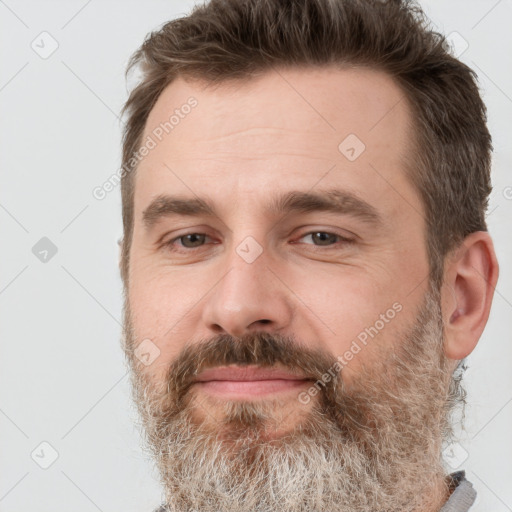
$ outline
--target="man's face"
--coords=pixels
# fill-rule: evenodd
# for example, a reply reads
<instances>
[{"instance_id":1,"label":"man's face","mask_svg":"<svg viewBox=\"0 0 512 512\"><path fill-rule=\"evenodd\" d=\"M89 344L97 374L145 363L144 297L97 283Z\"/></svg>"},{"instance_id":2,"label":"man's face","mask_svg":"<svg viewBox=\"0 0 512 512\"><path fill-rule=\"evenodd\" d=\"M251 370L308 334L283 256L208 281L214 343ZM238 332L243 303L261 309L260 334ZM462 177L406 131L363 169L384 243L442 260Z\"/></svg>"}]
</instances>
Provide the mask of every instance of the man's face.
<instances>
[{"instance_id":1,"label":"man's face","mask_svg":"<svg viewBox=\"0 0 512 512\"><path fill-rule=\"evenodd\" d=\"M371 510L392 504L395 510L412 510L399 501L417 495L441 475L438 459L443 406L449 380L442 356L442 335L435 294L430 297L424 210L418 193L405 177L405 160L411 140L411 115L402 92L385 74L370 70L322 69L272 71L248 83L225 83L215 89L178 79L165 89L149 115L143 140L150 136L157 143L139 165L135 181L134 222L126 306L126 336L138 402L170 502L197 504L202 492L201 510L224 510L236 510L226 494L214 500L207 474L185 485L183 496L177 489L190 468L216 467L213 483L247 491L252 484L253 510L265 510L262 499L273 491L254 480L256 474L271 473L281 497L289 496L288 511L305 483L298 484L283 461L298 463L299 454L307 453L313 470L319 471L326 448L341 455L328 463L333 482L324 482L323 504L345 503L343 510ZM163 138L161 128L178 109L180 118ZM212 208L201 211L185 201L205 200ZM198 103L193 109L181 109L192 96ZM320 506L303 489L302 501ZM360 500L364 496L374 496L365 509ZM244 372L264 368L276 374ZM399 482L413 475L415 484ZM302 478L308 475L304 458ZM420 443L427 435L435 442Z\"/></svg>"}]
</instances>

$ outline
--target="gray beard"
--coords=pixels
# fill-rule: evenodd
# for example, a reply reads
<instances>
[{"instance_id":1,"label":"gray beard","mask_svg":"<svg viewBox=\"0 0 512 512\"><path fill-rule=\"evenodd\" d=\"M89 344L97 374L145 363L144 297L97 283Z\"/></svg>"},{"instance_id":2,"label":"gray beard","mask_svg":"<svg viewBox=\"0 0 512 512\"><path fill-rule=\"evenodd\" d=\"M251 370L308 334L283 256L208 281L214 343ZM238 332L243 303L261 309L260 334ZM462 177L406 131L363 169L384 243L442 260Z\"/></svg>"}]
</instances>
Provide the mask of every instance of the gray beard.
<instances>
[{"instance_id":1,"label":"gray beard","mask_svg":"<svg viewBox=\"0 0 512 512\"><path fill-rule=\"evenodd\" d=\"M402 512L438 510L448 496L448 486L440 483L446 475L441 456L441 442L449 439L452 433L449 416L464 394L459 381L453 379L443 352L443 329L438 297L428 292L413 327L398 340L394 350L383 348L378 337L366 348L365 361L349 387L342 379L343 370L312 400L310 409L303 411L295 425L279 435L272 435L286 419L281 413L285 405L278 400L248 401L217 401L211 397L201 400L184 385L194 360L194 349L171 364L166 381L155 384L139 368L133 354L135 338L129 310L125 302L125 350L132 369L132 388L147 446L157 465L165 492L166 510L177 512L324 512ZM249 354L264 354L264 340L281 338L263 333L248 337ZM275 360L291 365L282 354L276 350ZM215 342L206 353L214 357ZM322 360L319 368L327 368L327 360ZM207 410L215 410L217 418L207 414Z\"/></svg>"}]
</instances>

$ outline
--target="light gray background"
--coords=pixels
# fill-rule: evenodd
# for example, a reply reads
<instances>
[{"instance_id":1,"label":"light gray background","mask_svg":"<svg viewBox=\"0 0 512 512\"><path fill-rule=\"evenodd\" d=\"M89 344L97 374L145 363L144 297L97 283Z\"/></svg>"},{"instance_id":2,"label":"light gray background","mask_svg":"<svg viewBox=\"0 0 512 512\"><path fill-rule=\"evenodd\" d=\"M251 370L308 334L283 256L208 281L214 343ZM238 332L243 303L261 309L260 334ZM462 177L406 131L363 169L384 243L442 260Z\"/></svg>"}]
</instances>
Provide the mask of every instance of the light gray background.
<instances>
[{"instance_id":1,"label":"light gray background","mask_svg":"<svg viewBox=\"0 0 512 512\"><path fill-rule=\"evenodd\" d=\"M152 511L162 500L156 473L140 449L140 438L132 422L135 416L130 400L127 371L119 344L122 289L117 267L118 253L117 240L122 235L119 187L101 201L94 198L91 191L106 181L120 166L120 126L117 116L126 96L124 69L129 55L139 46L147 32L190 9L194 1L135 1L76 0L70 1L0 0L0 219L2 230L0 273L0 512L37 512ZM461 442L445 453L453 469L463 468L479 493L475 511L512 512L512 371L512 273L512 188L511 161L512 77L510 59L512 52L512 0L425 0L421 2L439 30L454 36L459 52L469 45L460 58L478 72L495 145L493 187L488 223L502 268L488 325L475 351L469 357L465 381L470 403ZM31 250L45 236L57 247L57 253L42 263ZM50 49L52 42L42 31L47 31L60 46L45 60L31 48L32 41L40 53ZM51 463L54 449L59 458L46 470L37 464Z\"/></svg>"}]
</instances>

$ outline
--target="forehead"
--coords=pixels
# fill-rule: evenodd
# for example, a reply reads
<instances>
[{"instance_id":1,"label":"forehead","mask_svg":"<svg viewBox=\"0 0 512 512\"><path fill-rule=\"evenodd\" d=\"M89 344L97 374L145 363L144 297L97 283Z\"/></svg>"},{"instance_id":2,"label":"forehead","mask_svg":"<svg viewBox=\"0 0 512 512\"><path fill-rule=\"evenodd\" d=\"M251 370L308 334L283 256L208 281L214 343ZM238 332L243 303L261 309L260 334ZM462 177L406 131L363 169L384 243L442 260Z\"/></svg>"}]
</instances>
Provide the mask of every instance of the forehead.
<instances>
[{"instance_id":1,"label":"forehead","mask_svg":"<svg viewBox=\"0 0 512 512\"><path fill-rule=\"evenodd\" d=\"M420 200L405 176L405 160L410 157L411 132L411 114L404 93L387 74L373 69L324 67L275 69L250 80L224 82L214 87L206 83L178 78L163 91L149 115L142 140L154 139L155 144L139 165L136 177L136 211L160 193L179 191L188 195L245 194L247 199L257 200L254 193L263 190L309 189L321 180L322 188L335 184L374 201L384 202L390 211L398 209L403 201L416 203Z\"/></svg>"},{"instance_id":2,"label":"forehead","mask_svg":"<svg viewBox=\"0 0 512 512\"><path fill-rule=\"evenodd\" d=\"M190 144L211 137L219 144L221 135L227 139L249 129L272 128L277 131L286 129L312 136L316 133L324 133L341 137L346 131L350 131L373 143L387 133L390 127L407 129L409 114L403 92L390 76L380 71L366 68L355 68L341 69L333 67L303 68L272 69L255 78L229 81L214 85L205 82L187 81L180 76L163 91L149 115L145 128L145 135L149 134L157 127L168 122L172 114L186 103L189 97L195 97L198 105L192 112L197 114L184 124L179 121L172 129L172 139L176 141L177 157L183 143ZM224 149L229 149L230 141L226 139ZM401 130L393 130L394 137Z\"/></svg>"}]
</instances>

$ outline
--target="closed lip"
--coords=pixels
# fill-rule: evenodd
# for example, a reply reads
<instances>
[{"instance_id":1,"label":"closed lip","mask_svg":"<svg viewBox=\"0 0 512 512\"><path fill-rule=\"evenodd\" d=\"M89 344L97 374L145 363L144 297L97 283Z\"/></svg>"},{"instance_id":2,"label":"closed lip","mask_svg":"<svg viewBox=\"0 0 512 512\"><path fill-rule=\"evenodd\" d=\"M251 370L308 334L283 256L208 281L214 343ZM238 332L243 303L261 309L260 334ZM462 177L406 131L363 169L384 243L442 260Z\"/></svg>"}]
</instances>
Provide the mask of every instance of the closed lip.
<instances>
[{"instance_id":1,"label":"closed lip","mask_svg":"<svg viewBox=\"0 0 512 512\"><path fill-rule=\"evenodd\" d=\"M246 367L217 367L204 370L199 374L195 380L196 382L217 381L250 381L273 380L311 380L307 377L291 373L291 372L274 368Z\"/></svg>"}]
</instances>

